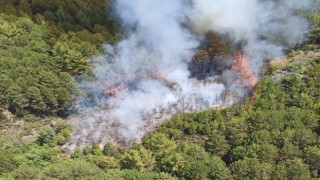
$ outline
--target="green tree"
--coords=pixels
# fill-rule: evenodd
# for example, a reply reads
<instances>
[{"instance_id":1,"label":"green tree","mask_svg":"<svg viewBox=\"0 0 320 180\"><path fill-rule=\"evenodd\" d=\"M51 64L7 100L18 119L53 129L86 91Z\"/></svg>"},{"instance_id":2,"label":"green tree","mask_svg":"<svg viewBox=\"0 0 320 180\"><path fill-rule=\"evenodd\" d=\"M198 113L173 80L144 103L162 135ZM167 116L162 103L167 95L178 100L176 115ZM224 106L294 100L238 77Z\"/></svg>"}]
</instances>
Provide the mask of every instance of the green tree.
<instances>
[{"instance_id":1,"label":"green tree","mask_svg":"<svg viewBox=\"0 0 320 180\"><path fill-rule=\"evenodd\" d=\"M153 170L155 164L155 160L153 155L152 152L149 151L142 147L138 148L140 149L136 149L132 148L125 152L121 158L120 162L123 169L136 169L140 171L149 171Z\"/></svg>"},{"instance_id":2,"label":"green tree","mask_svg":"<svg viewBox=\"0 0 320 180\"><path fill-rule=\"evenodd\" d=\"M29 0L20 0L18 8L29 15L33 14L32 13L32 10L30 5L28 1Z\"/></svg>"},{"instance_id":3,"label":"green tree","mask_svg":"<svg viewBox=\"0 0 320 180\"><path fill-rule=\"evenodd\" d=\"M226 132L226 138L230 144L235 145L240 145L246 139L248 135L247 132L247 128L248 130L247 123L246 125L244 119L233 119L233 120L227 123L226 126L227 127Z\"/></svg>"},{"instance_id":4,"label":"green tree","mask_svg":"<svg viewBox=\"0 0 320 180\"><path fill-rule=\"evenodd\" d=\"M171 173L176 175L180 173L183 170L187 163L187 161L184 156L180 153L176 152L173 152L163 157L158 161L157 162L157 166L159 170L159 171Z\"/></svg>"},{"instance_id":5,"label":"green tree","mask_svg":"<svg viewBox=\"0 0 320 180\"><path fill-rule=\"evenodd\" d=\"M110 142L109 142L105 144L103 148L103 154L107 156L114 156L115 154L119 153L118 147L112 143Z\"/></svg>"},{"instance_id":6,"label":"green tree","mask_svg":"<svg viewBox=\"0 0 320 180\"><path fill-rule=\"evenodd\" d=\"M287 176L287 168L285 163L282 162L273 167L271 179L278 180L288 179Z\"/></svg>"},{"instance_id":7,"label":"green tree","mask_svg":"<svg viewBox=\"0 0 320 180\"><path fill-rule=\"evenodd\" d=\"M93 164L83 160L68 160L47 166L44 171L44 175L48 178L59 179L57 180L68 179L85 179L90 177L91 176L95 176L103 174L103 171Z\"/></svg>"},{"instance_id":8,"label":"green tree","mask_svg":"<svg viewBox=\"0 0 320 180\"><path fill-rule=\"evenodd\" d=\"M285 176L289 179L296 180L303 179L307 179L305 180L311 179L311 175L309 169L309 167L305 164L304 164L302 159L296 158L295 159L289 160L288 159L285 163L287 167L287 176Z\"/></svg>"},{"instance_id":9,"label":"green tree","mask_svg":"<svg viewBox=\"0 0 320 180\"><path fill-rule=\"evenodd\" d=\"M301 157L302 153L298 146L294 145L289 141L285 141L283 146L281 150L280 151L280 159L294 159L296 157Z\"/></svg>"},{"instance_id":10,"label":"green tree","mask_svg":"<svg viewBox=\"0 0 320 180\"><path fill-rule=\"evenodd\" d=\"M19 166L13 173L13 177L16 179L41 179L42 175L42 174L41 170L37 168L32 166L22 165L23 166Z\"/></svg>"},{"instance_id":11,"label":"green tree","mask_svg":"<svg viewBox=\"0 0 320 180\"><path fill-rule=\"evenodd\" d=\"M304 156L306 160L306 163L310 165L309 166L312 172L314 177L319 178L320 176L320 148L317 146L309 146L304 152Z\"/></svg>"},{"instance_id":12,"label":"green tree","mask_svg":"<svg viewBox=\"0 0 320 180\"><path fill-rule=\"evenodd\" d=\"M252 145L247 147L247 149L248 157L255 158L259 159L261 162L269 162L271 163L275 161L278 156L278 150L274 145L268 144L256 145L258 144L254 144Z\"/></svg>"},{"instance_id":13,"label":"green tree","mask_svg":"<svg viewBox=\"0 0 320 180\"><path fill-rule=\"evenodd\" d=\"M42 145L47 144L51 142L52 142L53 139L55 135L53 130L50 128L43 128L39 133L39 134L36 141L38 144L42 146Z\"/></svg>"},{"instance_id":14,"label":"green tree","mask_svg":"<svg viewBox=\"0 0 320 180\"><path fill-rule=\"evenodd\" d=\"M229 151L230 147L230 146L227 141L225 137L221 135L217 134L215 135L211 135L206 142L206 144L205 146L206 150L214 154L215 155L222 157L223 156Z\"/></svg>"},{"instance_id":15,"label":"green tree","mask_svg":"<svg viewBox=\"0 0 320 180\"><path fill-rule=\"evenodd\" d=\"M12 171L18 167L18 162L16 162L15 157L15 155L13 151L9 149L0 149L0 176L2 173L6 173Z\"/></svg>"},{"instance_id":16,"label":"green tree","mask_svg":"<svg viewBox=\"0 0 320 180\"><path fill-rule=\"evenodd\" d=\"M209 170L209 164L210 156L205 150L205 149L197 145L183 143L179 145L179 147L180 151L184 154L187 161L183 169L178 174L182 176L183 178L188 179L204 179L208 176Z\"/></svg>"},{"instance_id":17,"label":"green tree","mask_svg":"<svg viewBox=\"0 0 320 180\"><path fill-rule=\"evenodd\" d=\"M98 166L100 168L104 170L113 169L120 169L120 161L117 159L113 157L97 156L93 155L89 155L87 158L89 162L91 162Z\"/></svg>"},{"instance_id":18,"label":"green tree","mask_svg":"<svg viewBox=\"0 0 320 180\"><path fill-rule=\"evenodd\" d=\"M245 158L245 159L238 161L235 162L230 165L230 169L233 175L234 179L257 179L255 180L262 179L271 179L272 169L272 164L266 163L260 163L258 159L250 158Z\"/></svg>"},{"instance_id":19,"label":"green tree","mask_svg":"<svg viewBox=\"0 0 320 180\"><path fill-rule=\"evenodd\" d=\"M215 156L212 156L209 161L209 178L217 180L231 180L232 178L232 177L231 173L229 169L226 165L224 161L219 157Z\"/></svg>"},{"instance_id":20,"label":"green tree","mask_svg":"<svg viewBox=\"0 0 320 180\"><path fill-rule=\"evenodd\" d=\"M249 139L250 140L248 140L250 144L271 144L273 142L273 138L270 131L266 130L267 129L263 129L261 130L255 131L251 133L250 132Z\"/></svg>"},{"instance_id":21,"label":"green tree","mask_svg":"<svg viewBox=\"0 0 320 180\"><path fill-rule=\"evenodd\" d=\"M158 133L153 133L150 138L146 138L145 141L146 144L149 150L153 152L156 158L156 160L158 160L174 151L177 147L177 145L173 142L168 139L164 134Z\"/></svg>"}]
</instances>

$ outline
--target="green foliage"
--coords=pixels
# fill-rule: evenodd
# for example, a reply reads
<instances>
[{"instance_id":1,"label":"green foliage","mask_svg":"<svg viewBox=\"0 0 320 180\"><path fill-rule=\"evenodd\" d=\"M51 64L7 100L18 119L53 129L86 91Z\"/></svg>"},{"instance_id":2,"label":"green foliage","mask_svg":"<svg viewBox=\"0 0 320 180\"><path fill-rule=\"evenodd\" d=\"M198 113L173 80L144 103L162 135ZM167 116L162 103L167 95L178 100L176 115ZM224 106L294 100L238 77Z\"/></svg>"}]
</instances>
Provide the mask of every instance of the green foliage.
<instances>
[{"instance_id":1,"label":"green foliage","mask_svg":"<svg viewBox=\"0 0 320 180\"><path fill-rule=\"evenodd\" d=\"M59 160L58 157L57 152L58 154L58 150L57 148L53 148L46 146L40 146L32 144L23 144L22 146L17 149L16 148L15 160L19 162L19 166L20 165L34 166L38 168L42 168L49 165L50 164L55 163Z\"/></svg>"},{"instance_id":2,"label":"green foliage","mask_svg":"<svg viewBox=\"0 0 320 180\"><path fill-rule=\"evenodd\" d=\"M179 174L185 166L187 162L183 154L178 152L173 153L173 152L169 154L160 159L161 160L157 162L157 168L162 172L168 172L174 174Z\"/></svg>"},{"instance_id":3,"label":"green foliage","mask_svg":"<svg viewBox=\"0 0 320 180\"><path fill-rule=\"evenodd\" d=\"M87 158L88 161L94 163L96 165L100 168L104 170L113 169L120 169L120 161L117 159L113 157L97 156L93 155L89 155Z\"/></svg>"},{"instance_id":4,"label":"green foliage","mask_svg":"<svg viewBox=\"0 0 320 180\"><path fill-rule=\"evenodd\" d=\"M23 166L19 166L13 173L13 177L16 179L40 179L42 175L42 174L41 170L37 168L32 166L22 165Z\"/></svg>"},{"instance_id":5,"label":"green foliage","mask_svg":"<svg viewBox=\"0 0 320 180\"><path fill-rule=\"evenodd\" d=\"M305 150L304 154L306 161L306 162L311 168L312 173L315 173L314 177L315 176L317 176L317 174L320 170L320 150L319 146L310 146Z\"/></svg>"},{"instance_id":6,"label":"green foliage","mask_svg":"<svg viewBox=\"0 0 320 180\"><path fill-rule=\"evenodd\" d=\"M27 114L32 114L37 116L50 115L65 115L72 102L79 93L77 85L72 76L91 72L91 65L89 60L102 51L102 44L106 42L115 43L120 33L119 25L114 21L109 18L108 9L111 1L105 2L105 0L90 1L88 0L82 1L70 0L66 1L58 0L52 0L44 2L39 0L32 1L22 0L15 1L0 1L0 45L1 49L0 54L0 105L5 106L9 106L10 111L21 117ZM61 142L65 141L61 136Z\"/></svg>"},{"instance_id":7,"label":"green foliage","mask_svg":"<svg viewBox=\"0 0 320 180\"><path fill-rule=\"evenodd\" d=\"M29 115L24 115L23 117L26 122L35 122L40 120L40 118L32 114L27 114Z\"/></svg>"},{"instance_id":8,"label":"green foliage","mask_svg":"<svg viewBox=\"0 0 320 180\"><path fill-rule=\"evenodd\" d=\"M37 140L36 140L38 144L42 146L43 145L48 143L52 141L54 137L54 133L52 129L50 128L46 128L42 129L39 133Z\"/></svg>"},{"instance_id":9,"label":"green foliage","mask_svg":"<svg viewBox=\"0 0 320 180\"><path fill-rule=\"evenodd\" d=\"M88 155L92 153L92 148L91 148L88 146L87 146L83 148L82 152L84 155Z\"/></svg>"},{"instance_id":10,"label":"green foliage","mask_svg":"<svg viewBox=\"0 0 320 180\"><path fill-rule=\"evenodd\" d=\"M112 1L99 0L93 1L85 0L81 1L71 0L66 1L58 0L50 0L45 2L40 0L27 1L25 0L19 0L15 1L0 1L0 12L4 12L8 14L18 15L23 16L31 16L35 21L39 20L39 16L46 21L47 21L61 31L78 31L84 29L101 33L104 38L111 42L115 42L119 32L120 30L119 26L117 22L112 20L109 15L109 7Z\"/></svg>"},{"instance_id":11,"label":"green foliage","mask_svg":"<svg viewBox=\"0 0 320 180\"><path fill-rule=\"evenodd\" d=\"M69 140L71 132L70 126L65 123L67 122L62 121L58 121L55 126L54 128L49 127L45 127L39 131L36 141L38 144L42 146L46 144L47 145L52 146L59 145L63 145Z\"/></svg>"},{"instance_id":12,"label":"green foliage","mask_svg":"<svg viewBox=\"0 0 320 180\"><path fill-rule=\"evenodd\" d=\"M222 179L307 179L320 177L318 156L320 128L319 93L319 58L311 58L303 61L299 60L280 67L273 67L267 71L267 75L257 84L255 101L251 104L247 105L238 104L224 109L210 110L197 113L184 114L174 118L164 124L147 140L148 148L156 154L158 170L168 172L186 179L203 179L207 178ZM216 166L208 166L208 155L197 151L197 153L187 153L184 143L194 143L214 155ZM290 73L281 77L275 77L274 71L286 71ZM176 142L169 140L166 135L160 135L165 133ZM225 172L223 175L213 168ZM168 153L161 153L167 148ZM198 161L199 156L205 158ZM166 146L163 144L171 144Z\"/></svg>"},{"instance_id":13,"label":"green foliage","mask_svg":"<svg viewBox=\"0 0 320 180\"><path fill-rule=\"evenodd\" d=\"M229 146L228 142L224 136L217 134L215 135L211 135L206 142L206 144L205 146L207 151L208 151L214 154L215 155L222 157L223 156L229 151L230 147L230 144Z\"/></svg>"},{"instance_id":14,"label":"green foliage","mask_svg":"<svg viewBox=\"0 0 320 180\"><path fill-rule=\"evenodd\" d=\"M238 161L237 161L230 165L230 169L233 175L233 178L236 179L271 179L272 167L272 165L267 163L260 163L258 159L250 158L245 158L245 159Z\"/></svg>"},{"instance_id":15,"label":"green foliage","mask_svg":"<svg viewBox=\"0 0 320 180\"><path fill-rule=\"evenodd\" d=\"M44 171L45 176L49 178L60 179L85 179L91 176L96 176L103 173L103 171L93 164L83 160L77 160L67 160L56 164L52 164L52 165L46 167Z\"/></svg>"},{"instance_id":16,"label":"green foliage","mask_svg":"<svg viewBox=\"0 0 320 180\"><path fill-rule=\"evenodd\" d=\"M3 173L9 172L13 170L18 166L18 162L15 159L14 155L15 155L13 151L9 149L0 149L0 176Z\"/></svg>"},{"instance_id":17,"label":"green foliage","mask_svg":"<svg viewBox=\"0 0 320 180\"><path fill-rule=\"evenodd\" d=\"M230 48L228 42L224 41L218 36L214 33L212 32L210 32L206 34L206 40L203 44L207 47L205 49L201 49L197 51L197 52L193 58L196 63L201 63L204 65L209 65L211 60L215 58L217 59L226 56Z\"/></svg>"},{"instance_id":18,"label":"green foliage","mask_svg":"<svg viewBox=\"0 0 320 180\"><path fill-rule=\"evenodd\" d=\"M150 150L155 153L154 154L156 158L156 159L160 159L165 156L169 154L175 150L177 146L174 142L168 139L164 134L156 133L149 138L145 139L145 143L147 144L149 150Z\"/></svg>"},{"instance_id":19,"label":"green foliage","mask_svg":"<svg viewBox=\"0 0 320 180\"><path fill-rule=\"evenodd\" d=\"M296 158L295 159L286 161L285 163L287 167L287 175L288 179L297 179L295 180L302 179L311 179L311 177L309 169L307 165L303 163L302 159Z\"/></svg>"},{"instance_id":20,"label":"green foliage","mask_svg":"<svg viewBox=\"0 0 320 180\"><path fill-rule=\"evenodd\" d=\"M210 158L209 163L209 178L219 180L228 180L232 179L232 177L231 173L229 169L226 165L224 161L219 157L215 156L214 156Z\"/></svg>"},{"instance_id":21,"label":"green foliage","mask_svg":"<svg viewBox=\"0 0 320 180\"><path fill-rule=\"evenodd\" d=\"M24 17L19 18L17 17L0 14L1 19L0 32L0 40L5 47L0 52L0 72L3 78L0 78L0 97L3 104L7 104L12 112L20 116L29 112L37 115L50 114L60 114L67 108L69 103L74 99L77 91L76 83L72 79L71 75L53 67L54 59L49 53L51 48L47 41L49 41L51 34L48 28L37 25L28 18ZM11 19L10 21L5 19Z\"/></svg>"},{"instance_id":22,"label":"green foliage","mask_svg":"<svg viewBox=\"0 0 320 180\"><path fill-rule=\"evenodd\" d=\"M136 144L127 149L108 143L101 150L97 144L74 150L69 159L59 148L69 140L71 129L63 120L41 128L35 142L26 144L15 138L22 136L20 132L3 131L11 119L2 116L2 109L7 108L17 116L22 117L26 122L31 124L39 121L42 117L50 115L66 115L67 110L80 92L78 85L74 77L81 75L92 75L90 59L103 52L102 43L114 43L122 36L119 24L109 18L109 7L113 0L81 0L47 0L9 0L0 2L0 144L0 179L81 179L132 180L157 179L161 180L186 179L216 179L220 180L239 179L320 179L320 153L319 149L320 121L320 60L316 52L302 52L313 48L318 51L320 39L319 33L320 29L319 12L315 9L305 15L312 23L312 31L307 45L290 54L292 62L282 66L273 65L267 69L265 74L256 87L255 101L251 104L245 101L223 109L215 109L181 115L173 118L158 128L156 132L144 137L142 145ZM194 58L199 67L192 70L193 72L200 71L209 64L211 59L225 56L229 48L227 42L223 42L213 33L208 33L206 41ZM312 54L303 58L299 57L305 54ZM280 70L284 75L278 75Z\"/></svg>"},{"instance_id":23,"label":"green foliage","mask_svg":"<svg viewBox=\"0 0 320 180\"><path fill-rule=\"evenodd\" d=\"M210 157L208 153L204 151L206 150L205 149L201 147L196 145L182 143L179 148L182 152L187 161L184 167L179 171L181 172L177 173L186 179L191 179L189 180L196 179L204 179L208 176L209 170L209 165L208 167Z\"/></svg>"},{"instance_id":24,"label":"green foliage","mask_svg":"<svg viewBox=\"0 0 320 180\"><path fill-rule=\"evenodd\" d=\"M119 153L119 150L117 146L110 142L108 142L103 148L103 154L107 156L113 156L118 153Z\"/></svg>"},{"instance_id":25,"label":"green foliage","mask_svg":"<svg viewBox=\"0 0 320 180\"><path fill-rule=\"evenodd\" d=\"M315 9L305 15L307 19L309 19L311 21L312 25L312 32L310 36L311 36L310 41L314 43L319 42L320 40L319 31L320 33L320 14L317 8L319 7L319 6L319 2L317 1L314 3L318 3L317 5L315 4L314 7Z\"/></svg>"},{"instance_id":26,"label":"green foliage","mask_svg":"<svg viewBox=\"0 0 320 180\"><path fill-rule=\"evenodd\" d=\"M127 180L147 180L145 179L152 180L177 180L178 178L173 177L168 174L164 173L146 172L142 172L135 170L124 170L120 171L111 171L107 172L107 179L116 180L122 179Z\"/></svg>"},{"instance_id":27,"label":"green foliage","mask_svg":"<svg viewBox=\"0 0 320 180\"><path fill-rule=\"evenodd\" d=\"M135 169L141 171L152 171L154 167L155 161L154 157L151 151L147 150L143 147L138 147L140 148L131 148L127 151L125 152L121 158L121 167L125 169Z\"/></svg>"},{"instance_id":28,"label":"green foliage","mask_svg":"<svg viewBox=\"0 0 320 180\"><path fill-rule=\"evenodd\" d=\"M64 41L62 42L58 42L54 45L52 50L52 54L54 57L54 61L59 65L58 68L65 72L67 72L71 74L72 75L77 75L84 72L87 72L91 69L87 69L91 66L89 66L89 61L88 57L90 57L93 55L98 53L96 47L91 44L92 43L87 42L83 42L75 43L68 41Z\"/></svg>"},{"instance_id":29,"label":"green foliage","mask_svg":"<svg viewBox=\"0 0 320 180\"><path fill-rule=\"evenodd\" d=\"M73 159L82 158L84 157L84 155L81 149L80 148L76 148L71 155L72 160Z\"/></svg>"}]
</instances>

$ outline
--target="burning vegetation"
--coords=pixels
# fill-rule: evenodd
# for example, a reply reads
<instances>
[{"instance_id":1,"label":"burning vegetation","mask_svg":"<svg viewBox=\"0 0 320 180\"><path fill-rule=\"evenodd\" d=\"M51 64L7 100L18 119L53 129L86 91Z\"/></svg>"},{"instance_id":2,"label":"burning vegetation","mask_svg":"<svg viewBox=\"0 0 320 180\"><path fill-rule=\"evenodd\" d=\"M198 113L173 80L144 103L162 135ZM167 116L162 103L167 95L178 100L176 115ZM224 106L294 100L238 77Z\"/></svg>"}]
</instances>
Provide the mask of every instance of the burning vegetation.
<instances>
[{"instance_id":1,"label":"burning vegetation","mask_svg":"<svg viewBox=\"0 0 320 180\"><path fill-rule=\"evenodd\" d=\"M257 82L257 78L254 76L253 72L250 67L249 62L248 56L247 58L246 55L240 51L237 51L235 59L232 65L232 69L238 72L241 77L241 79L244 83L244 85L249 87L254 88Z\"/></svg>"},{"instance_id":2,"label":"burning vegetation","mask_svg":"<svg viewBox=\"0 0 320 180\"><path fill-rule=\"evenodd\" d=\"M238 51L234 54L237 54L232 58L233 62L231 66L230 67L234 72L235 73L239 75L239 79L238 79L232 83L238 83L251 89L253 89L255 86L257 82L257 78L254 76L253 72L250 67L248 58L243 52L239 51ZM148 76L153 79L158 80L166 80L167 75L162 73L156 72L158 73L152 73L148 74L140 75L137 74L124 77L121 78L117 80L111 81L107 83L109 88L103 91L103 94L113 96L111 95L115 95L121 91L124 92L128 92L129 90L129 84L133 81L138 81L138 80L143 78L146 76Z\"/></svg>"},{"instance_id":3,"label":"burning vegetation","mask_svg":"<svg viewBox=\"0 0 320 180\"><path fill-rule=\"evenodd\" d=\"M124 36L125 38L113 45L105 45L105 54L93 61L95 81L81 84L87 96L79 98L77 104L79 114L72 117L73 132L69 147L90 145L96 142L100 143L111 142L119 143L123 139L128 145L133 141L140 141L143 136L171 117L184 113L193 112L213 108L229 106L252 94L257 80L256 74L267 59L283 55L283 49L290 48L304 41L304 33L308 28L306 21L296 16L299 9L303 10L306 6L302 3L275 1L266 1L234 2L224 1L220 3L199 0L188 3L184 1L162 1L157 3L146 1L130 1L124 0L115 2L115 10L128 33Z\"/></svg>"},{"instance_id":4,"label":"burning vegetation","mask_svg":"<svg viewBox=\"0 0 320 180\"><path fill-rule=\"evenodd\" d=\"M192 86L195 90L187 94L183 94L180 85L172 81L168 78L170 74L165 74L161 72L146 72L140 73L136 72L133 74L121 76L113 80L103 81L100 92L104 99L103 103L98 105L100 110L95 110L95 115L90 111L86 113L81 113L83 117L74 116L75 122L79 123L79 119L86 119L86 122L80 122L81 125L74 135L72 141L68 144L69 148L83 147L87 144L97 143L102 145L107 142L112 142L126 146L137 139L134 138L128 141L127 135L124 135L128 127L119 119L108 116L110 112L117 111L117 108L128 101L126 98L130 98L131 93L135 93L139 88L140 83L149 80L165 85L166 88L171 91L177 100L173 102L153 107L144 108L138 113L142 123L138 125L139 132L147 133L152 131L158 126L162 124L165 120L183 113L188 113L215 107L221 107L228 106L236 102L241 100L242 96L232 89L221 89L221 93L212 100L203 98L200 93L202 87L213 85L214 89L224 86L230 86L235 84L243 89L240 91L246 91L248 95L252 93L257 80L249 66L249 59L240 51L235 51L234 55L225 56L224 60L214 57L220 57L221 52L215 52L216 55L209 60L207 58L204 63L200 61L195 61L189 64L189 68L194 70L190 78L194 79ZM226 78L220 73L224 71L229 71L233 73L236 78L231 81L226 81ZM219 63L222 64L224 69L215 69ZM202 57L198 55L193 59L197 58L201 59ZM147 94L144 100L148 100ZM212 47L210 53L214 52ZM94 132L89 130L94 128ZM97 85L93 87L97 89ZM95 97L93 93L92 97Z\"/></svg>"},{"instance_id":5,"label":"burning vegetation","mask_svg":"<svg viewBox=\"0 0 320 180\"><path fill-rule=\"evenodd\" d=\"M130 82L141 79L144 77L141 75L133 75L125 77L124 77L119 80L112 81L106 84L110 84L109 87L111 89L107 89L103 91L103 94L112 96L120 92L121 91L128 92L129 90L128 84L130 84ZM166 78L166 75L162 73L151 73L150 78L157 80L162 80Z\"/></svg>"},{"instance_id":6,"label":"burning vegetation","mask_svg":"<svg viewBox=\"0 0 320 180\"><path fill-rule=\"evenodd\" d=\"M208 33L207 40L201 47L193 57L193 61L188 64L188 70L190 71L189 82L189 89L187 93L183 92L185 88L181 83L175 81L176 75L172 78L174 71L167 73L155 70L141 70L108 79L95 83L88 92L88 97L82 103L87 104L96 103L95 110L90 110L71 117L74 124L74 132L72 140L66 146L72 149L76 147L83 147L88 144L98 143L102 145L107 142L111 142L127 146L141 137L146 133L151 132L165 121L170 118L181 114L194 112L211 108L228 106L236 102L241 101L244 95L252 95L250 101L253 101L254 95L253 91L257 80L249 64L249 58L237 47L235 51L229 47L228 42L219 38L212 33ZM148 102L157 96L164 99L170 94L174 100L166 100L165 103L157 102L151 105L141 105L142 101ZM118 116L118 111L121 115L129 112L128 117L133 117L132 123L124 122L122 118ZM158 94L149 94L148 91L153 89L159 85L167 90L155 91ZM152 54L152 56L140 59L158 58L158 56ZM168 91L165 96L162 95L163 91ZM212 91L213 96L206 96ZM131 98L139 96L139 100ZM151 85L144 82L153 82ZM223 75L226 71L229 75ZM122 105L127 107L123 110ZM141 93L141 97L136 93ZM131 103L136 101L136 105ZM127 134L131 132L134 134Z\"/></svg>"},{"instance_id":7,"label":"burning vegetation","mask_svg":"<svg viewBox=\"0 0 320 180\"><path fill-rule=\"evenodd\" d=\"M195 78L199 80L203 83L222 83L228 86L231 84L236 84L247 89L247 94L253 94L252 90L253 90L257 82L257 78L251 69L249 62L249 58L240 50L232 50L229 40L222 38L211 32L206 34L206 41L204 41L200 48L193 57L193 61L189 65L189 69L191 72L191 78ZM167 80L168 74L160 72L149 72L139 73L135 72L134 74L128 75L106 82L106 89L103 90L103 94L113 96L120 92L127 92L134 88L132 86L143 79L148 78L164 82L172 89L173 85ZM231 81L226 82L226 77L221 76L222 72L229 68L236 78ZM226 90L225 97L222 99L228 99L232 96L236 96L236 94ZM237 98L235 97L230 99L235 99Z\"/></svg>"}]
</instances>

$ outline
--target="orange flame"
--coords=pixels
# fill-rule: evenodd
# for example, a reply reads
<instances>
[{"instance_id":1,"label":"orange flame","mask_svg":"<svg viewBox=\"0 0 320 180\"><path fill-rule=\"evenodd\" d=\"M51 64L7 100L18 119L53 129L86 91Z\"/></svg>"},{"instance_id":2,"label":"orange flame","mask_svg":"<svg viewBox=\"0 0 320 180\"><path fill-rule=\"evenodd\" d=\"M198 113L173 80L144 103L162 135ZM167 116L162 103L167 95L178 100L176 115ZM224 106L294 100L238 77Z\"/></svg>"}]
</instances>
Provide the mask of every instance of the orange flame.
<instances>
[{"instance_id":1,"label":"orange flame","mask_svg":"<svg viewBox=\"0 0 320 180\"><path fill-rule=\"evenodd\" d=\"M257 81L256 77L253 75L253 71L251 69L249 65L249 61L248 59L242 52L238 51L236 55L236 57L234 62L232 65L232 69L239 71L241 76L244 81L245 85L247 85L251 87L252 88L256 85Z\"/></svg>"},{"instance_id":2,"label":"orange flame","mask_svg":"<svg viewBox=\"0 0 320 180\"><path fill-rule=\"evenodd\" d=\"M257 78L254 75L251 69L250 69L248 57L244 56L246 55L240 51L238 51L234 62L232 66L232 69L239 71L240 74L245 84L246 85L252 88L252 94L249 100L250 105L251 104L255 101L256 91Z\"/></svg>"},{"instance_id":3,"label":"orange flame","mask_svg":"<svg viewBox=\"0 0 320 180\"><path fill-rule=\"evenodd\" d=\"M256 96L257 92L256 85L253 89L252 95L251 96L249 100L249 103L252 104L254 103Z\"/></svg>"},{"instance_id":4,"label":"orange flame","mask_svg":"<svg viewBox=\"0 0 320 180\"><path fill-rule=\"evenodd\" d=\"M114 95L120 91L121 89L122 91L122 86L118 86L112 89L106 90L105 89L104 94L110 95Z\"/></svg>"},{"instance_id":5,"label":"orange flame","mask_svg":"<svg viewBox=\"0 0 320 180\"><path fill-rule=\"evenodd\" d=\"M167 75L162 73L161 73L157 72L159 73L155 73L151 76L154 78L160 80L168 78L167 77Z\"/></svg>"},{"instance_id":6,"label":"orange flame","mask_svg":"<svg viewBox=\"0 0 320 180\"><path fill-rule=\"evenodd\" d=\"M126 92L130 91L129 90L128 87L124 87L121 85L119 85L115 87L114 88L105 90L103 93L103 94L110 95L114 95L118 93L123 90ZM157 73L152 73L150 76L155 79L159 80L166 79L167 77L167 75L162 73L156 72ZM119 81L124 83L121 84L125 84L124 82L127 81L129 79L133 79L139 77L136 75L132 76L127 76L121 79L121 80ZM116 82L112 82L115 84L116 84Z\"/></svg>"}]
</instances>

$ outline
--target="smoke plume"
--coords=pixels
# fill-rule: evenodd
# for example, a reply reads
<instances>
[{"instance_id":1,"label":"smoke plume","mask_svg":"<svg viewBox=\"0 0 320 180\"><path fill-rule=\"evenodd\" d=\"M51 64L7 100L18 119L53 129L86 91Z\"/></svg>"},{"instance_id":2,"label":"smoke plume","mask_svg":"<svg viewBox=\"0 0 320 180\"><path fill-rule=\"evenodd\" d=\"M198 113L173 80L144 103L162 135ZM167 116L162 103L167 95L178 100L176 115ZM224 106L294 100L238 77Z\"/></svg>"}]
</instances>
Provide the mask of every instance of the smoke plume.
<instances>
[{"instance_id":1,"label":"smoke plume","mask_svg":"<svg viewBox=\"0 0 320 180\"><path fill-rule=\"evenodd\" d=\"M224 71L211 71L201 75L205 78L198 79L191 74L192 65L192 59L207 32L213 32L229 40L232 45L241 45L242 50L249 60L249 65L256 77L264 61L277 56L283 56L283 51L303 42L308 28L308 23L298 15L310 8L311 0L249 0L243 1L233 0L117 0L113 6L126 31L125 38L115 46L105 45L105 54L93 60L95 81L85 82L81 84L87 95L78 99L77 105L78 113L69 118L73 128L72 138L68 145L71 149L77 146L81 147L95 143L103 144L108 141L127 144L133 141L139 141L144 134L151 131L165 120L180 113L191 112L222 106L230 105L245 95L245 85L240 85L235 81L230 68L230 59L226 58Z\"/></svg>"}]
</instances>

